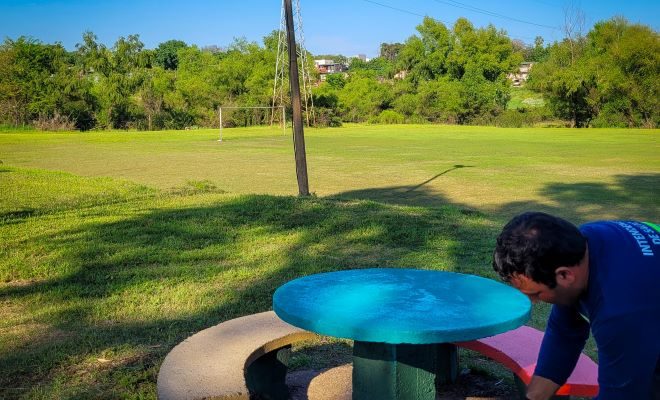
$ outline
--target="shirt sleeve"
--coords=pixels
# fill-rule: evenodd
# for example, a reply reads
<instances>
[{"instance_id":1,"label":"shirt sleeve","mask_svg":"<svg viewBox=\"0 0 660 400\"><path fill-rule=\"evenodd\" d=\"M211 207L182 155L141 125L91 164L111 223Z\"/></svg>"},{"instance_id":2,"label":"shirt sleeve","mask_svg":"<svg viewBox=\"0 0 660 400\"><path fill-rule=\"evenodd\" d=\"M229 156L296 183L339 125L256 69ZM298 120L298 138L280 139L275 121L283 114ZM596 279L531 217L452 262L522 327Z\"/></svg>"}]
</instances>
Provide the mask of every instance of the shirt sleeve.
<instances>
[{"instance_id":1,"label":"shirt sleeve","mask_svg":"<svg viewBox=\"0 0 660 400\"><path fill-rule=\"evenodd\" d=\"M594 334L599 347L598 351L599 357L599 400L624 399L646 399L651 398L652 383L655 369L659 360L660 353L658 320L653 321L652 315L633 314L609 319L594 327ZM640 321L645 321L645 329L625 328L644 326Z\"/></svg>"},{"instance_id":2,"label":"shirt sleeve","mask_svg":"<svg viewBox=\"0 0 660 400\"><path fill-rule=\"evenodd\" d=\"M579 358L589 334L589 323L572 307L553 305L539 353L535 374L548 379L559 385L563 385L571 374Z\"/></svg>"}]
</instances>

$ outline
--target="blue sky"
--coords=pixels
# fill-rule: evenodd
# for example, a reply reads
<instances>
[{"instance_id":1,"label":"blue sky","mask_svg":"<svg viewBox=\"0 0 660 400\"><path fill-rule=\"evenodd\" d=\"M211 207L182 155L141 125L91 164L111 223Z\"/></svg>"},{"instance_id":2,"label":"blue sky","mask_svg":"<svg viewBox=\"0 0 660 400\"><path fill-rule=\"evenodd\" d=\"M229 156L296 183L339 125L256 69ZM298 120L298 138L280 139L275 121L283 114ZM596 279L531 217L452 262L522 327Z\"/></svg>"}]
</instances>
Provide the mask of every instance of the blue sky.
<instances>
[{"instance_id":1,"label":"blue sky","mask_svg":"<svg viewBox=\"0 0 660 400\"><path fill-rule=\"evenodd\" d=\"M85 30L90 30L96 34L101 42L111 46L118 37L137 33L147 48L153 48L163 41L177 39L203 47L209 45L226 46L236 37L244 37L251 41L261 42L262 37L279 27L281 0L191 0L183 1L161 0L34 0L30 1L0 0L0 38L16 38L21 35L33 37L47 43L60 42L68 49L73 49ZM306 48L314 54L338 53L346 55L365 54L370 57L376 56L381 42L402 42L415 33L415 28L426 14L451 25L460 16L468 17L477 27L492 24L507 31L510 36L531 43L536 35L541 35L549 42L563 38L560 30L551 28L562 24L566 0L502 0L496 1L474 0L300 0L302 11ZM595 22L621 14L631 21L647 24L657 31L660 25L660 1L583 0L570 2L579 6L585 12L587 31Z\"/></svg>"}]
</instances>

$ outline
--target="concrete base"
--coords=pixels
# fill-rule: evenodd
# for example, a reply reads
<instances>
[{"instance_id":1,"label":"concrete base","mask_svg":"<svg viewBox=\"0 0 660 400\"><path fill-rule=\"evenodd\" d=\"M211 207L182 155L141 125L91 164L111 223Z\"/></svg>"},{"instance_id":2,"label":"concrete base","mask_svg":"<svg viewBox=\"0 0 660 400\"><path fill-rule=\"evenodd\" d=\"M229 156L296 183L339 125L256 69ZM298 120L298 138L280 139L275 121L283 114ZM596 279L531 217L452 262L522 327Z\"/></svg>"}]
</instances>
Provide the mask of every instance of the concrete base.
<instances>
[{"instance_id":1,"label":"concrete base","mask_svg":"<svg viewBox=\"0 0 660 400\"><path fill-rule=\"evenodd\" d=\"M291 398L293 400L352 400L352 366L347 364L324 371L316 374L310 378L305 390L299 393L295 393ZM448 396L436 396L435 400L511 400L511 397L478 397L462 395L450 395ZM376 397L371 398L376 399Z\"/></svg>"},{"instance_id":2,"label":"concrete base","mask_svg":"<svg viewBox=\"0 0 660 400\"><path fill-rule=\"evenodd\" d=\"M307 392L308 400L352 400L352 366L348 364L333 368L328 370L318 375L311 380Z\"/></svg>"},{"instance_id":3,"label":"concrete base","mask_svg":"<svg viewBox=\"0 0 660 400\"><path fill-rule=\"evenodd\" d=\"M421 345L401 344L397 345L355 341L353 351L353 400L368 400L372 399L393 400L436 400L436 386L455 381L458 373L458 361L456 347L450 344L437 344Z\"/></svg>"},{"instance_id":4,"label":"concrete base","mask_svg":"<svg viewBox=\"0 0 660 400\"><path fill-rule=\"evenodd\" d=\"M289 346L293 343L314 338L316 335L285 323L271 311L230 320L204 330L188 338L178 345L168 354L160 368L157 384L158 400L240 399L249 400L252 393L271 399L285 399L288 391L284 383L286 372L286 361Z\"/></svg>"}]
</instances>

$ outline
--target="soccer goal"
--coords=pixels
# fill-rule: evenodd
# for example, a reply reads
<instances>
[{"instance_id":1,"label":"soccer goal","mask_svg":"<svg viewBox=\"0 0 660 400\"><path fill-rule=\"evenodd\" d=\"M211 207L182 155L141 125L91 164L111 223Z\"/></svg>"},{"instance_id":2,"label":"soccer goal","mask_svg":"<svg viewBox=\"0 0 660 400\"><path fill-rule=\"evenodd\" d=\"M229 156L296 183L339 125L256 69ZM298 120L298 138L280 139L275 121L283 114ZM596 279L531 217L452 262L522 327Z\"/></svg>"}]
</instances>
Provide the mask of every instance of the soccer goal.
<instances>
[{"instance_id":1,"label":"soccer goal","mask_svg":"<svg viewBox=\"0 0 660 400\"><path fill-rule=\"evenodd\" d=\"M241 110L252 110L252 122L256 122L255 125L264 120L274 121L278 118L274 117L278 114L281 115L280 121L282 128L283 134L286 134L286 115L284 106L218 106L219 124L219 137L218 142L222 142L223 138L223 128L227 121L227 113L232 111ZM256 117L256 111L262 111L265 115L266 118L262 118L263 116ZM245 118L243 119L246 127L249 121ZM225 119L223 121L223 111L225 115Z\"/></svg>"}]
</instances>

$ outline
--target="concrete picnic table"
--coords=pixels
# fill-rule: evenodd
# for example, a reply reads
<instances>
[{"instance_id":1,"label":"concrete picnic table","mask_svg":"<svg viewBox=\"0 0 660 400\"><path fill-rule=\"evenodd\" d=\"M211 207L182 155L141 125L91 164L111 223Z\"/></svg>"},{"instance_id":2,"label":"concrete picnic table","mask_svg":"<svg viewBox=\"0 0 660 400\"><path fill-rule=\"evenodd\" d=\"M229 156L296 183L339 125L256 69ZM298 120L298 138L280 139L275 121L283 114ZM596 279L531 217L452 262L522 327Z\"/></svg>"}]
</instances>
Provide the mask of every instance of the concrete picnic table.
<instances>
[{"instance_id":1,"label":"concrete picnic table","mask_svg":"<svg viewBox=\"0 0 660 400\"><path fill-rule=\"evenodd\" d=\"M273 297L273 309L281 319L295 326L324 335L354 340L353 355L353 399L397 399L434 400L436 395L436 385L453 381L457 375L456 348L452 343L488 337L514 329L524 324L529 318L531 305L527 297L515 289L495 281L477 276L441 271L389 268L375 268L340 271L310 275L290 281L277 289Z\"/></svg>"}]
</instances>

